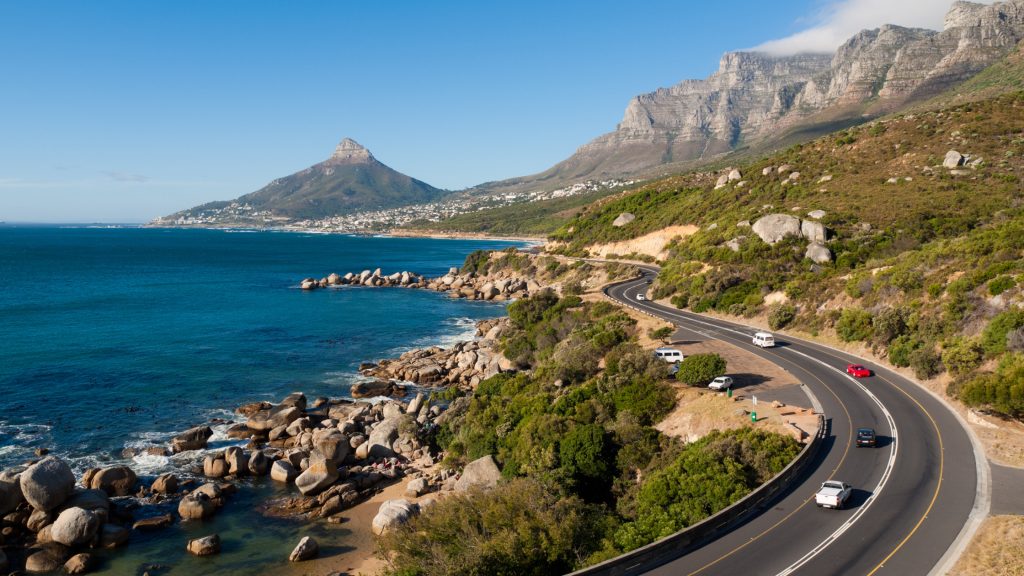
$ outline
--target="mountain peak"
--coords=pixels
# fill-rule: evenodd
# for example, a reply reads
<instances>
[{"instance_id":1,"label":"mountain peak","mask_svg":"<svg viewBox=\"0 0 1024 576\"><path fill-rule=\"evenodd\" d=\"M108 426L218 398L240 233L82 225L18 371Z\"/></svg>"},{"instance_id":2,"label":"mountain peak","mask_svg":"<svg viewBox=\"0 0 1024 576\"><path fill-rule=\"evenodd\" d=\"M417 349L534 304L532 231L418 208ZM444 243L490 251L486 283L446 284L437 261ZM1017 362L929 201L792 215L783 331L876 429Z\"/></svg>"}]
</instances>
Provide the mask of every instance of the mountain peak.
<instances>
[{"instance_id":1,"label":"mountain peak","mask_svg":"<svg viewBox=\"0 0 1024 576\"><path fill-rule=\"evenodd\" d=\"M365 148L350 138L345 138L339 143L334 152L326 162L331 164L354 163L364 163L373 160L372 154Z\"/></svg>"}]
</instances>

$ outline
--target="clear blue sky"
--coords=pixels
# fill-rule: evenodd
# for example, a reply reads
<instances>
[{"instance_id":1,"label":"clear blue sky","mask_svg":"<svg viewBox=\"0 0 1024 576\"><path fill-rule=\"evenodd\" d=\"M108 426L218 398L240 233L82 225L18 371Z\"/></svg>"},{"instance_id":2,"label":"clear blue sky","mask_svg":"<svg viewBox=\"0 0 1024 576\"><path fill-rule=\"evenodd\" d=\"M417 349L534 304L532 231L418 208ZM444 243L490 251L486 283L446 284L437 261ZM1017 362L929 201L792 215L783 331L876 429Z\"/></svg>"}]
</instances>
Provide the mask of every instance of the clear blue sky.
<instances>
[{"instance_id":1,"label":"clear blue sky","mask_svg":"<svg viewBox=\"0 0 1024 576\"><path fill-rule=\"evenodd\" d=\"M341 138L354 138L388 166L439 187L457 189L488 181L540 172L570 155L580 145L616 127L631 96L713 73L722 53L793 35L826 21L830 4L812 0L786 0L770 3L743 0L728 2L467 2L463 3L295 2L0 2L0 182L0 221L117 222L143 221L211 200L233 198L327 158ZM837 0L839 4L872 0Z\"/></svg>"}]
</instances>

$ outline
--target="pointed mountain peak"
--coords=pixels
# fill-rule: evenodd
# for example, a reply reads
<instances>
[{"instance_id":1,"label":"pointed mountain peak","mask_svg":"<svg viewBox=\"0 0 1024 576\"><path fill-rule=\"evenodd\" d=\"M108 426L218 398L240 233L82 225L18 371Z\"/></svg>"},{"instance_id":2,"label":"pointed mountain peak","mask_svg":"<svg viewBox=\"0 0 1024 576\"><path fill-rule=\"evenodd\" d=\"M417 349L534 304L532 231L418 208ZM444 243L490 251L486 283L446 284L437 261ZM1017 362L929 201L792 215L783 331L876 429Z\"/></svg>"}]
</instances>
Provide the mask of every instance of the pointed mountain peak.
<instances>
[{"instance_id":1,"label":"pointed mountain peak","mask_svg":"<svg viewBox=\"0 0 1024 576\"><path fill-rule=\"evenodd\" d=\"M346 163L361 163L373 160L372 154L365 148L350 138L344 138L336 148L334 152L326 162L331 164Z\"/></svg>"}]
</instances>

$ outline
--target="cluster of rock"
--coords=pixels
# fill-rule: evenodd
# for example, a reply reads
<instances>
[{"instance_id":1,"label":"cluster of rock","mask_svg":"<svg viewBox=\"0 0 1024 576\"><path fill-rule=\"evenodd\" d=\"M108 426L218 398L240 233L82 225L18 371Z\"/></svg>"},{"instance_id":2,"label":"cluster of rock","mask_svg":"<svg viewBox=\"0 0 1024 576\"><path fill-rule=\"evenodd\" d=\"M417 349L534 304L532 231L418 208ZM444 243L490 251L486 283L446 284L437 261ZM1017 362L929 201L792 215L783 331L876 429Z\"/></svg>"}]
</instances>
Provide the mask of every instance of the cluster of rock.
<instances>
[{"instance_id":1,"label":"cluster of rock","mask_svg":"<svg viewBox=\"0 0 1024 576\"><path fill-rule=\"evenodd\" d=\"M47 572L64 567L69 574L79 574L95 568L96 557L83 550L118 547L128 543L130 535L128 527L134 520L129 506L119 506L109 498L133 494L137 477L129 468L122 466L87 471L82 480L83 487L78 487L75 476L68 464L56 456L47 456L41 460L0 471L0 514L3 518L3 536L0 543L25 540L24 569L28 572ZM6 573L12 566L0 549L0 573Z\"/></svg>"},{"instance_id":2,"label":"cluster of rock","mask_svg":"<svg viewBox=\"0 0 1024 576\"><path fill-rule=\"evenodd\" d=\"M413 288L421 288L426 287L422 276L406 271L399 272L386 276L382 275L381 269L379 268L373 271L365 270L360 273L348 273L343 276L333 273L319 280L312 278L306 278L301 283L301 289L306 290L313 290L319 288L325 288L329 286L352 285L375 286L403 286Z\"/></svg>"},{"instance_id":3,"label":"cluster of rock","mask_svg":"<svg viewBox=\"0 0 1024 576\"><path fill-rule=\"evenodd\" d=\"M395 386L391 379L435 386L457 386L472 390L483 380L500 373L514 369L513 364L494 347L500 341L501 333L510 326L508 318L478 323L478 327L487 329L481 340L460 342L448 349L435 346L427 349L417 349L402 354L399 358L380 361L376 366L364 371L364 375L377 378L376 382L353 386L353 395L360 386L359 392L364 393L369 386L381 391L390 386Z\"/></svg>"},{"instance_id":4,"label":"cluster of rock","mask_svg":"<svg viewBox=\"0 0 1024 576\"><path fill-rule=\"evenodd\" d=\"M480 278L474 273L460 274L458 268L452 267L446 275L431 279L405 271L382 277L380 268L374 271L366 270L359 274L349 273L343 276L332 274L320 280L309 278L302 281L301 286L302 290L313 290L330 286L353 285L388 287L399 286L414 289L425 289L441 292L450 292L449 297L476 300L490 300L499 301L522 298L543 288L536 280L519 277L507 277L501 272L494 278Z\"/></svg>"},{"instance_id":5,"label":"cluster of rock","mask_svg":"<svg viewBox=\"0 0 1024 576\"><path fill-rule=\"evenodd\" d=\"M750 227L762 240L771 245L788 238L803 238L809 240L809 244L806 249L805 256L817 263L822 263L830 261L832 256L828 248L823 245L828 239L829 231L821 222L807 219L803 220L795 216L784 214L770 214L759 219L751 225L750 221L741 221L736 227ZM748 237L740 235L725 242L724 246L734 251L739 251L741 245ZM815 219L823 218L827 214L819 209L810 212L808 216Z\"/></svg>"}]
</instances>

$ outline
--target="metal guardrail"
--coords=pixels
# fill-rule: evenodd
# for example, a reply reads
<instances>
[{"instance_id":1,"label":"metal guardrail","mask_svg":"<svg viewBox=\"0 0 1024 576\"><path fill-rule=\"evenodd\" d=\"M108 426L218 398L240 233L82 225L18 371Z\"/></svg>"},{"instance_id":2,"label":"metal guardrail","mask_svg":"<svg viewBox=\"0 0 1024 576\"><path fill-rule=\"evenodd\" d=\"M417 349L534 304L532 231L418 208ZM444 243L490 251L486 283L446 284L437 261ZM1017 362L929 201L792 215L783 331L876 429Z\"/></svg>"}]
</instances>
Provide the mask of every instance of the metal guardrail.
<instances>
[{"instance_id":1,"label":"metal guardrail","mask_svg":"<svg viewBox=\"0 0 1024 576\"><path fill-rule=\"evenodd\" d=\"M823 415L818 415L818 429L798 455L782 471L740 500L699 522L687 528L648 545L587 568L576 571L566 576L630 576L643 573L676 559L695 549L713 537L728 530L749 518L758 510L765 507L776 496L787 489L794 480L803 472L825 436L825 423Z\"/></svg>"},{"instance_id":2,"label":"metal guardrail","mask_svg":"<svg viewBox=\"0 0 1024 576\"><path fill-rule=\"evenodd\" d=\"M749 518L776 496L787 489L804 470L824 438L826 431L824 416L819 414L817 430L797 456L782 471L740 500L699 522L685 529L650 544L595 565L572 573L566 576L630 576L643 573L676 559L695 549L712 538L730 529ZM601 292L614 301L608 291L613 287L636 280L631 279L607 285ZM653 317L657 315L628 304L622 305Z\"/></svg>"}]
</instances>

